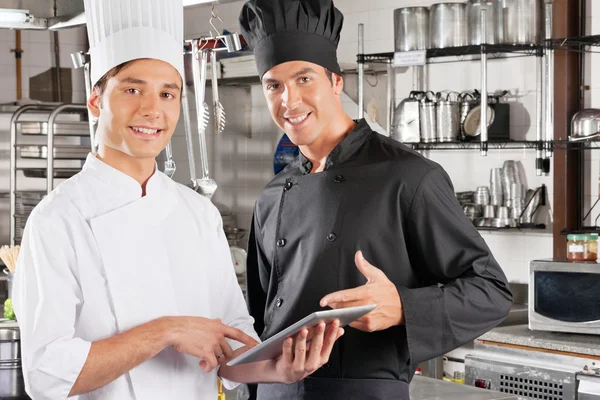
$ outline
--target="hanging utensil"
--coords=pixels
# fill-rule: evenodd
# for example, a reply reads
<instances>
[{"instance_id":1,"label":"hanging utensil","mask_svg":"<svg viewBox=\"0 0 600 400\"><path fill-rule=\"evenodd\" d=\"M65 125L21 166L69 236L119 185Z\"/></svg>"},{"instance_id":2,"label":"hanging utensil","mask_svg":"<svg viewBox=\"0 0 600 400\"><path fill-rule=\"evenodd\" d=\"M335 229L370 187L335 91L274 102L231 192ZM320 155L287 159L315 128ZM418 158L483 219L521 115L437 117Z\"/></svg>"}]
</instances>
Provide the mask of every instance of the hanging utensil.
<instances>
[{"instance_id":1,"label":"hanging utensil","mask_svg":"<svg viewBox=\"0 0 600 400\"><path fill-rule=\"evenodd\" d=\"M197 186L196 171L194 149L192 133L191 119L189 109L189 105L187 93L187 87L184 85L182 92L182 110L184 125L184 129L186 141L188 156L189 164L189 168L191 183L191 187L196 190Z\"/></svg>"},{"instance_id":2,"label":"hanging utensil","mask_svg":"<svg viewBox=\"0 0 600 400\"><path fill-rule=\"evenodd\" d=\"M169 178L172 178L176 170L176 166L174 160L173 161L172 146L171 142L170 140L165 149L166 157L164 172Z\"/></svg>"},{"instance_id":3,"label":"hanging utensil","mask_svg":"<svg viewBox=\"0 0 600 400\"><path fill-rule=\"evenodd\" d=\"M84 74L84 85L86 96L86 103L91 96L92 90L90 74L90 67L89 54L79 51L71 54L72 61L74 65L75 69L83 68ZM95 119L91 113L91 112L88 108L88 122L90 137L91 152L94 153L96 152L95 123Z\"/></svg>"},{"instance_id":4,"label":"hanging utensil","mask_svg":"<svg viewBox=\"0 0 600 400\"><path fill-rule=\"evenodd\" d=\"M218 63L216 57L216 52L212 51L211 54L211 68L212 76L211 81L212 89L214 121L214 131L217 135L224 131L226 119L225 115L225 111L219 99L218 82Z\"/></svg>"},{"instance_id":5,"label":"hanging utensil","mask_svg":"<svg viewBox=\"0 0 600 400\"><path fill-rule=\"evenodd\" d=\"M216 182L209 177L208 161L206 139L206 129L208 125L209 117L209 110L205 100L207 65L208 49L199 49L199 40L192 41L193 63L193 73L194 87L196 99L196 109L202 171L202 175L201 179L197 180L196 190L201 194L210 199L214 194L217 188ZM200 60L200 65L197 64Z\"/></svg>"}]
</instances>

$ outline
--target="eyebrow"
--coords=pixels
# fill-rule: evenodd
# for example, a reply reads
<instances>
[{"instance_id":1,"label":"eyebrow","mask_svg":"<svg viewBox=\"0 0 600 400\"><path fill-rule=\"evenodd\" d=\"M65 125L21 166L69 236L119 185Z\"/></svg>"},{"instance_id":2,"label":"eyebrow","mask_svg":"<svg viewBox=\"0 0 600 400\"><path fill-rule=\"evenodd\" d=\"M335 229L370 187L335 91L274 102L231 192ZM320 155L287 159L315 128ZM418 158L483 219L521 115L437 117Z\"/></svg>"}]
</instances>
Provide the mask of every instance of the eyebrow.
<instances>
[{"instance_id":1,"label":"eyebrow","mask_svg":"<svg viewBox=\"0 0 600 400\"><path fill-rule=\"evenodd\" d=\"M295 79L299 77L310 73L314 74L316 73L314 69L310 67L306 67L296 72L291 78ZM263 79L262 83L272 84L279 83L279 80L273 79Z\"/></svg>"},{"instance_id":2,"label":"eyebrow","mask_svg":"<svg viewBox=\"0 0 600 400\"><path fill-rule=\"evenodd\" d=\"M138 78L128 77L121 80L120 83L134 84L141 85L146 85L147 81ZM181 90L180 86L178 84L174 83L164 83L163 88L174 90Z\"/></svg>"}]
</instances>

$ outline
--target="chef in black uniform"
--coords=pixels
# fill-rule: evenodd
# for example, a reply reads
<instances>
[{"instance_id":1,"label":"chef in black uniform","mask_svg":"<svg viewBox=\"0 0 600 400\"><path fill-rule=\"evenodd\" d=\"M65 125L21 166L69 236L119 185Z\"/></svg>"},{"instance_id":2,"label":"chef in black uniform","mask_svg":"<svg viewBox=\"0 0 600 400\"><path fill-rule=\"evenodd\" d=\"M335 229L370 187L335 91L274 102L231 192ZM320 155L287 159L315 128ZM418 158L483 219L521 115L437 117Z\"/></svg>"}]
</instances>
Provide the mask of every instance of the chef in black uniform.
<instances>
[{"instance_id":1,"label":"chef in black uniform","mask_svg":"<svg viewBox=\"0 0 600 400\"><path fill-rule=\"evenodd\" d=\"M368 304L379 305L374 311L352 324L335 346L328 363L308 378L295 384L266 384L258 386L258 400L309 400L367 400L408 399L408 387L418 363L437 357L481 335L501 322L509 311L512 301L506 278L478 231L464 214L455 196L452 183L443 168L402 144L374 132L365 120L353 121L343 110L340 98L343 82L335 54L344 17L330 0L249 0L243 7L240 17L241 31L255 53L258 71L271 115L277 124L301 150L299 156L267 185L255 205L247 265L249 306L257 331L265 340L310 313L318 310Z\"/></svg>"}]
</instances>

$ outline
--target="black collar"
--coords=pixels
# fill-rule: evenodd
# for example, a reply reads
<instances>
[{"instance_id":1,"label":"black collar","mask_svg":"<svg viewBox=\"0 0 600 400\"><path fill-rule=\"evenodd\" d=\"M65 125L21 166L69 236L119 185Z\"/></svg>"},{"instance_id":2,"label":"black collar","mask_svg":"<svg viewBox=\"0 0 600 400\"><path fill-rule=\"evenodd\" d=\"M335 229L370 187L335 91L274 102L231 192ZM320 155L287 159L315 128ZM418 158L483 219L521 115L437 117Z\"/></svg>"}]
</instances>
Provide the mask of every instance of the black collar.
<instances>
[{"instance_id":1,"label":"black collar","mask_svg":"<svg viewBox=\"0 0 600 400\"><path fill-rule=\"evenodd\" d=\"M324 171L339 165L350 159L362 146L373 131L368 124L365 119L357 120L357 124L353 130L331 151L326 160ZM309 160L300 152L298 156L293 162L293 166L299 169L302 174L308 174L312 169L312 162Z\"/></svg>"}]
</instances>

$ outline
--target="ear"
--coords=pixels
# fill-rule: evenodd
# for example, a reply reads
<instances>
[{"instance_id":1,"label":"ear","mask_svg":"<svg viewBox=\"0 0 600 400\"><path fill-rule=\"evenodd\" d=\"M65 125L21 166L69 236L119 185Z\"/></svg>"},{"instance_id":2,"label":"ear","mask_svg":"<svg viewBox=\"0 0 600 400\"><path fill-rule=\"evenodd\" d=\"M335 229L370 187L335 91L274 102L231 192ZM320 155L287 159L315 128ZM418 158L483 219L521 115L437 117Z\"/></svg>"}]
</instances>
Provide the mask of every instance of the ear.
<instances>
[{"instance_id":1,"label":"ear","mask_svg":"<svg viewBox=\"0 0 600 400\"><path fill-rule=\"evenodd\" d=\"M87 102L87 106L91 113L95 118L98 118L100 114L101 104L101 96L99 93L98 88L94 87L90 96Z\"/></svg>"},{"instance_id":2,"label":"ear","mask_svg":"<svg viewBox=\"0 0 600 400\"><path fill-rule=\"evenodd\" d=\"M335 74L337 73L332 73L332 77L333 83L334 92L336 95L340 95L342 93L344 85L343 78L342 76Z\"/></svg>"}]
</instances>

